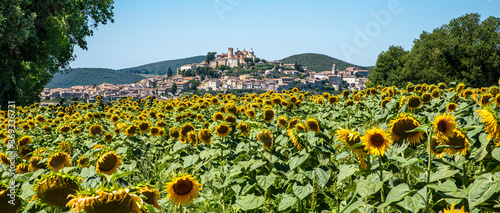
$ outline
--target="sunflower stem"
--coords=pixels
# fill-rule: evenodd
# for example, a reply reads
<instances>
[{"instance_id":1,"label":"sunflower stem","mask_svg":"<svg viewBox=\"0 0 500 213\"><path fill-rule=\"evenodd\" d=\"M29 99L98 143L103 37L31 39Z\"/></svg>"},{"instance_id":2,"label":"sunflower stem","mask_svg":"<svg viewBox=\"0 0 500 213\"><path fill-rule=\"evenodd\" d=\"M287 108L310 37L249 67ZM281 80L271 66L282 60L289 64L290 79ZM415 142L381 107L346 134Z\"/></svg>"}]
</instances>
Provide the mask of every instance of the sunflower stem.
<instances>
[{"instance_id":1,"label":"sunflower stem","mask_svg":"<svg viewBox=\"0 0 500 213\"><path fill-rule=\"evenodd\" d=\"M384 187L383 183L384 183L383 177L382 156L383 155L379 155L379 162L380 180L382 182L381 193L381 198L382 202L385 202L385 196L384 198L385 193L384 191ZM384 208L382 212L385 212L385 208Z\"/></svg>"},{"instance_id":2,"label":"sunflower stem","mask_svg":"<svg viewBox=\"0 0 500 213\"><path fill-rule=\"evenodd\" d=\"M427 169L426 184L427 186L430 182L431 167L432 155L432 151L431 147L432 143L432 130L429 129L428 144L428 162ZM430 188L429 191L427 193L426 204L426 208L429 213L429 204L430 192L431 194Z\"/></svg>"}]
</instances>

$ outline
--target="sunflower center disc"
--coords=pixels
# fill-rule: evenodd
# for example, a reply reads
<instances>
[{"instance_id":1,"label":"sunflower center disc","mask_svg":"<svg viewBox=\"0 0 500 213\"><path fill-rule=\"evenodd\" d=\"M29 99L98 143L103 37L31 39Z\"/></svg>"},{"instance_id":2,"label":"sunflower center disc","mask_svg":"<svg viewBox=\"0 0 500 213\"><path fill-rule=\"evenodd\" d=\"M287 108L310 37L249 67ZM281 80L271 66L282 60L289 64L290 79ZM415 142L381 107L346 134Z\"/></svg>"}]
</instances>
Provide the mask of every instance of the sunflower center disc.
<instances>
[{"instance_id":1,"label":"sunflower center disc","mask_svg":"<svg viewBox=\"0 0 500 213\"><path fill-rule=\"evenodd\" d=\"M378 134L376 134L372 136L371 139L373 145L375 146L379 146L383 144L383 137L380 135Z\"/></svg>"},{"instance_id":2,"label":"sunflower center disc","mask_svg":"<svg viewBox=\"0 0 500 213\"><path fill-rule=\"evenodd\" d=\"M439 131L443 133L445 133L447 128L445 121L441 121L437 124L439 125L437 126Z\"/></svg>"},{"instance_id":3,"label":"sunflower center disc","mask_svg":"<svg viewBox=\"0 0 500 213\"><path fill-rule=\"evenodd\" d=\"M193 184L191 181L187 180L178 180L176 184L174 184L173 189L176 194L181 195L185 195L189 193L192 189L193 188Z\"/></svg>"}]
</instances>

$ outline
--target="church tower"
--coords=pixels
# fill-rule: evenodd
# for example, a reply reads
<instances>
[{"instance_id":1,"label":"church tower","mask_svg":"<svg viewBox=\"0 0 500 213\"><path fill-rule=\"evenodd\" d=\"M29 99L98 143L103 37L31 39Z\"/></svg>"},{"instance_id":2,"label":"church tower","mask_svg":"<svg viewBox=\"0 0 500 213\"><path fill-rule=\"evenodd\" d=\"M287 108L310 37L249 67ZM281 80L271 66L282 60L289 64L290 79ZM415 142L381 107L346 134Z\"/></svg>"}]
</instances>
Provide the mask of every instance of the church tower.
<instances>
[{"instance_id":1,"label":"church tower","mask_svg":"<svg viewBox=\"0 0 500 213\"><path fill-rule=\"evenodd\" d=\"M333 64L332 69L332 73L333 75L337 75L337 73L336 64Z\"/></svg>"}]
</instances>

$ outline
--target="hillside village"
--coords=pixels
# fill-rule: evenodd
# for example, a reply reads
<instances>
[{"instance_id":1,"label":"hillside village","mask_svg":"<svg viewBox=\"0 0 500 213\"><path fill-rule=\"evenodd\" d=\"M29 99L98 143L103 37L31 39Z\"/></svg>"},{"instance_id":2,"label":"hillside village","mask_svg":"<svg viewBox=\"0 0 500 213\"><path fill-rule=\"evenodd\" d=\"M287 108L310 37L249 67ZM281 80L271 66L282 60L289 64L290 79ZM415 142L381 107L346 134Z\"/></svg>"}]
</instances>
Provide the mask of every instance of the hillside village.
<instances>
[{"instance_id":1,"label":"hillside village","mask_svg":"<svg viewBox=\"0 0 500 213\"><path fill-rule=\"evenodd\" d=\"M341 71L339 71L334 63L331 70L319 72L313 71L306 67L300 67L298 70L296 64L286 64L280 61L268 61L262 60L256 57L254 51L238 50L233 53L233 48L228 48L228 53L222 53L209 62L205 61L198 63L184 65L177 69L177 73L171 76L165 75L151 77L132 84L119 84L115 85L107 83L93 86L75 86L68 88L45 88L40 95L41 100L73 99L77 98L90 103L95 101L98 95L102 96L104 101L111 101L126 97L140 98L144 98L148 96L154 96L158 99L163 100L170 98L176 98L182 93L193 89L190 82L198 82L197 90L212 91L219 91L223 93L228 90L241 90L245 89L266 91L273 90L278 92L296 87L302 90L311 89L315 89L321 91L325 85L337 90L345 88L350 89L363 89L367 80L368 71L359 69L355 67L349 67ZM255 65L272 65L272 69L260 70L256 70L252 73L235 76L230 76L224 75L229 71L221 68L235 68L244 66L249 64ZM199 67L209 67L220 73L220 78L207 78L204 76L182 76L180 73L191 70L195 70ZM173 95L171 89L175 83L177 90ZM276 78L276 74L284 76Z\"/></svg>"}]
</instances>

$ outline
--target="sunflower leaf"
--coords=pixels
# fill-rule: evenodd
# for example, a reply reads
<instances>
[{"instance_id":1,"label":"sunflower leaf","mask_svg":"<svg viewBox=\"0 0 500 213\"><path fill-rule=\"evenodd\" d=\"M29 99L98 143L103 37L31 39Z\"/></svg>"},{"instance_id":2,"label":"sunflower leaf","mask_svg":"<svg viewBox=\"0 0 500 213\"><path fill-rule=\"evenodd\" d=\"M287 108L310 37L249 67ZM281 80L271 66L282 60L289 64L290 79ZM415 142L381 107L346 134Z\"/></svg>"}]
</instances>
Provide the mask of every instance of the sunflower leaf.
<instances>
[{"instance_id":1,"label":"sunflower leaf","mask_svg":"<svg viewBox=\"0 0 500 213\"><path fill-rule=\"evenodd\" d=\"M295 183L293 186L293 190L295 195L301 200L302 200L307 197L307 196L313 192L313 188L311 184L307 184L306 186L300 186Z\"/></svg>"},{"instance_id":2,"label":"sunflower leaf","mask_svg":"<svg viewBox=\"0 0 500 213\"><path fill-rule=\"evenodd\" d=\"M252 194L250 194L236 200L236 205L242 209L242 210L246 211L259 208L259 207L263 205L265 201L264 197L260 196L256 196Z\"/></svg>"},{"instance_id":3,"label":"sunflower leaf","mask_svg":"<svg viewBox=\"0 0 500 213\"><path fill-rule=\"evenodd\" d=\"M267 190L274 182L276 178L276 175L274 173L270 173L270 174L266 176L264 175L257 175L256 179L258 184L265 190Z\"/></svg>"},{"instance_id":4,"label":"sunflower leaf","mask_svg":"<svg viewBox=\"0 0 500 213\"><path fill-rule=\"evenodd\" d=\"M285 194L281 201L279 205L279 209L277 210L281 211L285 210L289 208L294 205L297 201L297 197L296 199L294 196L287 194Z\"/></svg>"}]
</instances>

